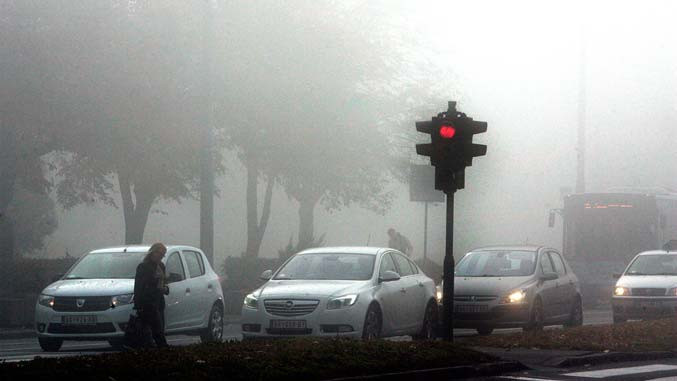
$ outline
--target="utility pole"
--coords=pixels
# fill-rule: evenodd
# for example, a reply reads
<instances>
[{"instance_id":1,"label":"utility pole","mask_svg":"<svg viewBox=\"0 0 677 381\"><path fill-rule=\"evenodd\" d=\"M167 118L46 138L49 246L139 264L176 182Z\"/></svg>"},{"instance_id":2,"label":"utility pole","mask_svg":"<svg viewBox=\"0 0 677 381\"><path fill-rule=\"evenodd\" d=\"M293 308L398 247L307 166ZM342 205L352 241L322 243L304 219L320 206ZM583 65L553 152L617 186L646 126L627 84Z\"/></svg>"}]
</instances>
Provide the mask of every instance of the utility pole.
<instances>
[{"instance_id":1,"label":"utility pole","mask_svg":"<svg viewBox=\"0 0 677 381\"><path fill-rule=\"evenodd\" d=\"M213 14L216 9L216 2L212 0L204 0L204 21L202 53L203 58L202 67L202 99L203 105L201 123L202 139L200 154L200 166L201 170L200 177L200 246L211 264L214 265L214 173L213 152L214 148L213 115L213 108L211 80L213 55L212 41L213 37Z\"/></svg>"},{"instance_id":2,"label":"utility pole","mask_svg":"<svg viewBox=\"0 0 677 381\"><path fill-rule=\"evenodd\" d=\"M576 193L585 193L586 188L585 179L586 133L586 87L587 39L585 23L583 22L581 26L580 56L579 71L578 124L577 137L577 162Z\"/></svg>"}]
</instances>

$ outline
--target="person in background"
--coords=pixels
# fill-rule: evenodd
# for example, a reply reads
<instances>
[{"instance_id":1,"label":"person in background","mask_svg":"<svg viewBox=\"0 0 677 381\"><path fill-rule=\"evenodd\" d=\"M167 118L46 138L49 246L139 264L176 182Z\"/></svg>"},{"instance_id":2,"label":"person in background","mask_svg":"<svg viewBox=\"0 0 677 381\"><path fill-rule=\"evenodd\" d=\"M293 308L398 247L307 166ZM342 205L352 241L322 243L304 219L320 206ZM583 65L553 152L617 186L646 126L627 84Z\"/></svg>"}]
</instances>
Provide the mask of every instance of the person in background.
<instances>
[{"instance_id":1,"label":"person in background","mask_svg":"<svg viewBox=\"0 0 677 381\"><path fill-rule=\"evenodd\" d=\"M165 267L162 260L166 253L167 249L165 245L161 243L155 243L150 248L143 261L137 266L135 278L134 293L134 307L137 311L137 315L144 325L150 328L152 335L152 340L148 337L142 337L143 347L168 347L164 331L165 329L165 321L164 316L165 304L164 295L169 294L169 288L166 283Z\"/></svg>"},{"instance_id":2,"label":"person in background","mask_svg":"<svg viewBox=\"0 0 677 381\"><path fill-rule=\"evenodd\" d=\"M388 236L389 236L388 247L398 250L403 253L409 257L412 255L413 249L411 242L403 235L392 228L389 228L387 232Z\"/></svg>"}]
</instances>

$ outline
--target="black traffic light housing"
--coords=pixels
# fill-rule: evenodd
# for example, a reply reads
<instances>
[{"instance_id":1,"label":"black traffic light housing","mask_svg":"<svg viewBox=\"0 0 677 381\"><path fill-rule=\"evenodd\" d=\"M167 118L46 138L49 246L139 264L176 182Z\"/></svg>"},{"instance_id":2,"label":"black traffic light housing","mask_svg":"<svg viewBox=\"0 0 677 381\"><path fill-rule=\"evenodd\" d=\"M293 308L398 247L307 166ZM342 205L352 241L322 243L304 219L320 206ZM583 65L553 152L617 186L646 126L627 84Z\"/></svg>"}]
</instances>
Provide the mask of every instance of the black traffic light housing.
<instances>
[{"instance_id":1,"label":"black traffic light housing","mask_svg":"<svg viewBox=\"0 0 677 381\"><path fill-rule=\"evenodd\" d=\"M459 189L463 189L465 184L465 168L472 165L472 161L474 157L486 155L487 146L472 143L473 136L487 131L487 122L476 121L457 111L455 102L449 102L448 112L440 113L429 121L416 122L416 130L431 135L431 143L416 145L417 154L430 157L431 163L436 168L435 175L435 188L447 192L453 192Z\"/></svg>"}]
</instances>

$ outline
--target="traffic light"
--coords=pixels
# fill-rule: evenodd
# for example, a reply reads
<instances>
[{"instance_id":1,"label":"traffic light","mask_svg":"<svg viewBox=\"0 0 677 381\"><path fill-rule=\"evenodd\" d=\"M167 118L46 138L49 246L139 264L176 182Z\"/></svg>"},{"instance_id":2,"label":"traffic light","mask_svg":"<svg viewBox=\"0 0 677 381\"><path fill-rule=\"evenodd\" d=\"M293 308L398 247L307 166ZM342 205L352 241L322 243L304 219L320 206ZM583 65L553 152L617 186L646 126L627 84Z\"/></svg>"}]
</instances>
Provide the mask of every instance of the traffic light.
<instances>
[{"instance_id":1,"label":"traffic light","mask_svg":"<svg viewBox=\"0 0 677 381\"><path fill-rule=\"evenodd\" d=\"M431 135L431 143L416 145L417 154L430 157L431 163L436 168L435 188L444 191L453 191L464 188L464 171L466 166L471 166L473 157L486 155L486 145L472 144L473 135L487 131L487 123L473 120L462 113L457 112L455 108L455 102L449 102L449 110L445 113L441 113L427 121L416 122L416 130Z\"/></svg>"}]
</instances>

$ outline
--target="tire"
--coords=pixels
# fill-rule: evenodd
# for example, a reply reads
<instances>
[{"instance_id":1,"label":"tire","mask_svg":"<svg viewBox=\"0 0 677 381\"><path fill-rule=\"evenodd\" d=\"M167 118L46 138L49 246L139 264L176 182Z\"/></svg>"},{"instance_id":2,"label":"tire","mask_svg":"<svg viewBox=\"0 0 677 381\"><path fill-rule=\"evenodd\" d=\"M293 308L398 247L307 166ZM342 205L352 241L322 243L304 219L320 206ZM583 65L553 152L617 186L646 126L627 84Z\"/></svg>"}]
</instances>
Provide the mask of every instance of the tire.
<instances>
[{"instance_id":1,"label":"tire","mask_svg":"<svg viewBox=\"0 0 677 381\"><path fill-rule=\"evenodd\" d=\"M209 319L207 328L203 330L200 334L201 342L221 342L223 335L223 309L218 304L214 304L211 310L209 315Z\"/></svg>"},{"instance_id":2,"label":"tire","mask_svg":"<svg viewBox=\"0 0 677 381\"><path fill-rule=\"evenodd\" d=\"M61 347L63 343L63 340L59 339L49 338L38 338L39 344L43 351L48 352L58 352Z\"/></svg>"},{"instance_id":3,"label":"tire","mask_svg":"<svg viewBox=\"0 0 677 381\"><path fill-rule=\"evenodd\" d=\"M616 324L626 323L627 322L627 318L621 317L614 314L613 317L613 323Z\"/></svg>"},{"instance_id":4,"label":"tire","mask_svg":"<svg viewBox=\"0 0 677 381\"><path fill-rule=\"evenodd\" d=\"M569 319L565 322L564 327L570 328L571 327L578 327L583 325L583 318L582 303L580 298L577 296L572 305L570 314Z\"/></svg>"},{"instance_id":5,"label":"tire","mask_svg":"<svg viewBox=\"0 0 677 381\"><path fill-rule=\"evenodd\" d=\"M483 328L478 328L476 329L479 335L486 336L486 335L490 335L493 331L495 329L488 327L481 327Z\"/></svg>"},{"instance_id":6,"label":"tire","mask_svg":"<svg viewBox=\"0 0 677 381\"><path fill-rule=\"evenodd\" d=\"M122 339L110 339L112 340L108 340L109 345L115 350L122 350L124 345L124 340Z\"/></svg>"},{"instance_id":7,"label":"tire","mask_svg":"<svg viewBox=\"0 0 677 381\"><path fill-rule=\"evenodd\" d=\"M380 338L381 334L382 324L382 319L380 309L377 304L371 304L368 309L365 315L365 321L364 321L362 337L365 340L374 340Z\"/></svg>"},{"instance_id":8,"label":"tire","mask_svg":"<svg viewBox=\"0 0 677 381\"><path fill-rule=\"evenodd\" d=\"M432 302L428 302L424 316L423 324L420 332L412 337L415 340L435 340L437 336L437 320L438 312L437 308L436 303Z\"/></svg>"},{"instance_id":9,"label":"tire","mask_svg":"<svg viewBox=\"0 0 677 381\"><path fill-rule=\"evenodd\" d=\"M533 332L542 331L544 324L544 318L543 311L542 302L540 298L535 298L534 306L531 311L530 317L530 321L524 329L524 331Z\"/></svg>"}]
</instances>

